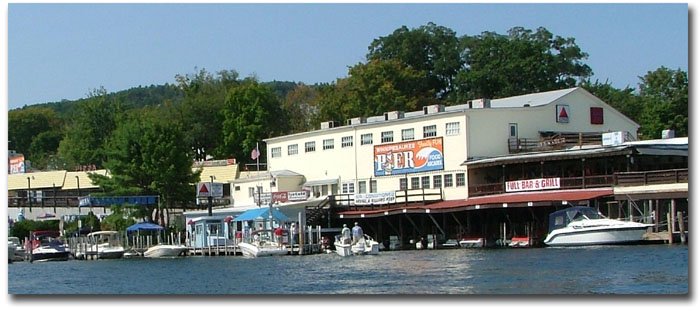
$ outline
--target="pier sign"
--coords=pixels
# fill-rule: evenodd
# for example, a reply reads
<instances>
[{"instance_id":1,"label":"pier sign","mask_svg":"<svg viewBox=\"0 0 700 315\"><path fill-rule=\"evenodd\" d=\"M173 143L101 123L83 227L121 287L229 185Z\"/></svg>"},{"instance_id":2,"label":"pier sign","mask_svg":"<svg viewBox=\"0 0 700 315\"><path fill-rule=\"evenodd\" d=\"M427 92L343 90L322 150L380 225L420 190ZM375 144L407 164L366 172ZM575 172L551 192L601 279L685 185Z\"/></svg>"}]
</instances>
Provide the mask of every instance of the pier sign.
<instances>
[{"instance_id":1,"label":"pier sign","mask_svg":"<svg viewBox=\"0 0 700 315\"><path fill-rule=\"evenodd\" d=\"M411 141L374 146L374 176L380 176L414 173L429 171L443 170L444 168L443 137L433 138Z\"/></svg>"},{"instance_id":2,"label":"pier sign","mask_svg":"<svg viewBox=\"0 0 700 315\"><path fill-rule=\"evenodd\" d=\"M505 188L506 192L511 192L532 191L539 190L556 189L560 189L560 178L540 178L538 179L530 179L513 181L509 181L505 183Z\"/></svg>"}]
</instances>

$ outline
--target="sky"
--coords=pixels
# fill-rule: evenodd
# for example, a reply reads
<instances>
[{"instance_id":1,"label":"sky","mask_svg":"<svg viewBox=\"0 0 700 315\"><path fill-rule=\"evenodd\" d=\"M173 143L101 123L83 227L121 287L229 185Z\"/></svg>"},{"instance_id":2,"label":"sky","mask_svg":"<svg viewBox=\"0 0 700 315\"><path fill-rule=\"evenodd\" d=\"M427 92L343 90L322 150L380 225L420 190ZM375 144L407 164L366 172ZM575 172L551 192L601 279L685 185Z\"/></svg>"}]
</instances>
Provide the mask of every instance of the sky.
<instances>
[{"instance_id":1,"label":"sky","mask_svg":"<svg viewBox=\"0 0 700 315\"><path fill-rule=\"evenodd\" d=\"M347 76L349 67L365 61L365 56L372 41L401 27L416 28L432 22L455 31L457 36L478 35L486 31L504 34L511 28L519 26L533 30L543 26L556 36L575 38L576 43L589 57L584 61L594 72L592 79L610 83L616 88L637 87L641 76L662 66L688 71L689 9L687 4L620 3L616 4L596 3L581 4L569 3L439 3L333 3L270 3L152 4L130 3L104 4L75 3L69 4L9 2L7 6L7 95L7 109L40 103L81 99L102 86L110 93L141 86L175 83L175 75L195 74L200 68L212 73L222 70L236 70L242 77L255 76L261 81L291 81L308 83L328 83Z\"/></svg>"}]
</instances>

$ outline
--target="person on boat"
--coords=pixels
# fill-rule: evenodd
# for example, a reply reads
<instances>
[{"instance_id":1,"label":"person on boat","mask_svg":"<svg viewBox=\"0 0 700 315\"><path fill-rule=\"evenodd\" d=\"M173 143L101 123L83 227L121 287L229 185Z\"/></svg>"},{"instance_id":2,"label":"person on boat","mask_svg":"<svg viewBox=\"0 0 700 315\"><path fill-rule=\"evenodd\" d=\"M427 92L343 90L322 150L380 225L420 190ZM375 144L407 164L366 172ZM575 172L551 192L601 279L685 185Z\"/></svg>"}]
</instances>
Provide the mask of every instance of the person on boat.
<instances>
[{"instance_id":1,"label":"person on boat","mask_svg":"<svg viewBox=\"0 0 700 315\"><path fill-rule=\"evenodd\" d=\"M347 224L343 224L343 228L341 232L341 240L343 244L349 244L351 239L351 231L347 226Z\"/></svg>"},{"instance_id":2,"label":"person on boat","mask_svg":"<svg viewBox=\"0 0 700 315\"><path fill-rule=\"evenodd\" d=\"M359 226L358 222L355 222L352 231L353 244L357 243L358 242L363 239L363 235L364 235L362 228Z\"/></svg>"},{"instance_id":3,"label":"person on boat","mask_svg":"<svg viewBox=\"0 0 700 315\"><path fill-rule=\"evenodd\" d=\"M276 240L277 243L280 244L282 243L282 240L283 230L281 226L279 226L275 228L274 233Z\"/></svg>"},{"instance_id":4,"label":"person on boat","mask_svg":"<svg viewBox=\"0 0 700 315\"><path fill-rule=\"evenodd\" d=\"M290 229L290 233L292 234L291 240L292 238L292 244L296 244L298 241L298 232L297 227L295 222L292 222Z\"/></svg>"}]
</instances>

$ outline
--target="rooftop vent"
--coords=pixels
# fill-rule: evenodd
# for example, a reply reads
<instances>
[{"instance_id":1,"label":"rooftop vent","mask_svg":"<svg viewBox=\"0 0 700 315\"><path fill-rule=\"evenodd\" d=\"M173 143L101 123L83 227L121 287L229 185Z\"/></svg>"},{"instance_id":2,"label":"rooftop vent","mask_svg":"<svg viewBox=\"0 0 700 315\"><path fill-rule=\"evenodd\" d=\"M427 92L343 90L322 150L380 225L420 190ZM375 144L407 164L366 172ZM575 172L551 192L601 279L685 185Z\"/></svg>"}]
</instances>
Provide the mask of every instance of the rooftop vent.
<instances>
[{"instance_id":1,"label":"rooftop vent","mask_svg":"<svg viewBox=\"0 0 700 315\"><path fill-rule=\"evenodd\" d=\"M435 113L444 112L445 110L445 106L440 104L434 104L436 105L432 105L424 106L423 109L424 114L431 114Z\"/></svg>"},{"instance_id":2,"label":"rooftop vent","mask_svg":"<svg viewBox=\"0 0 700 315\"><path fill-rule=\"evenodd\" d=\"M394 111L390 112L386 112L384 113L384 117L386 121L391 120L399 119L404 118L404 112L402 111Z\"/></svg>"},{"instance_id":3,"label":"rooftop vent","mask_svg":"<svg viewBox=\"0 0 700 315\"><path fill-rule=\"evenodd\" d=\"M477 99L468 101L469 108L490 108L490 99L483 98L481 99Z\"/></svg>"},{"instance_id":4,"label":"rooftop vent","mask_svg":"<svg viewBox=\"0 0 700 315\"><path fill-rule=\"evenodd\" d=\"M367 119L364 117L354 117L356 118L347 119L346 124L347 125L355 125L362 124L367 122Z\"/></svg>"},{"instance_id":5,"label":"rooftop vent","mask_svg":"<svg viewBox=\"0 0 700 315\"><path fill-rule=\"evenodd\" d=\"M321 122L321 129L328 129L332 128L340 126L339 125L339 123L335 121L327 121L325 122Z\"/></svg>"}]
</instances>

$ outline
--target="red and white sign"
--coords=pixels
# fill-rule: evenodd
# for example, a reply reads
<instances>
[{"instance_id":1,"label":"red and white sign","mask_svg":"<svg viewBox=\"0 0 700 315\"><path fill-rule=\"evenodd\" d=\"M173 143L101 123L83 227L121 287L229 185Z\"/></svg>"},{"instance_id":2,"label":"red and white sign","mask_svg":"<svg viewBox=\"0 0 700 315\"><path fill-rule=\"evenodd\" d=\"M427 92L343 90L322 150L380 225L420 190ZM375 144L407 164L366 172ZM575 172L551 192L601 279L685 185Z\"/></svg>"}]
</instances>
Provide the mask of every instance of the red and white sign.
<instances>
[{"instance_id":1,"label":"red and white sign","mask_svg":"<svg viewBox=\"0 0 700 315\"><path fill-rule=\"evenodd\" d=\"M211 196L217 198L223 198L223 183L200 182L197 186L197 198L207 197Z\"/></svg>"},{"instance_id":2,"label":"red and white sign","mask_svg":"<svg viewBox=\"0 0 700 315\"><path fill-rule=\"evenodd\" d=\"M559 123L569 123L570 116L569 105L556 105L556 122Z\"/></svg>"},{"instance_id":3,"label":"red and white sign","mask_svg":"<svg viewBox=\"0 0 700 315\"><path fill-rule=\"evenodd\" d=\"M559 189L560 187L560 178L542 178L538 179L529 179L525 180L509 181L505 183L505 188L506 192L534 191L536 190Z\"/></svg>"}]
</instances>

